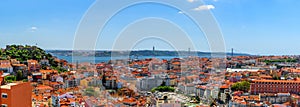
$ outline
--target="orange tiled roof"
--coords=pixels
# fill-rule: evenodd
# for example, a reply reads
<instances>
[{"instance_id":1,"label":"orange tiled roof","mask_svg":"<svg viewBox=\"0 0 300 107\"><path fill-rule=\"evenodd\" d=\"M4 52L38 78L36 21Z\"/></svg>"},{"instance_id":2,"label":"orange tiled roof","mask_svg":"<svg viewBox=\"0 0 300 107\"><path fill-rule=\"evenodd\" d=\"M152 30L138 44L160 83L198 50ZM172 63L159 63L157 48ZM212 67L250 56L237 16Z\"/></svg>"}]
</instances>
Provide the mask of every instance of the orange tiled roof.
<instances>
[{"instance_id":1,"label":"orange tiled roof","mask_svg":"<svg viewBox=\"0 0 300 107\"><path fill-rule=\"evenodd\" d=\"M53 90L53 88L49 86L44 85L40 85L36 87L36 89L41 90Z\"/></svg>"},{"instance_id":2,"label":"orange tiled roof","mask_svg":"<svg viewBox=\"0 0 300 107\"><path fill-rule=\"evenodd\" d=\"M55 70L40 70L41 73L57 73L57 71Z\"/></svg>"},{"instance_id":3,"label":"orange tiled roof","mask_svg":"<svg viewBox=\"0 0 300 107\"><path fill-rule=\"evenodd\" d=\"M134 98L125 98L121 101L124 103L135 103L136 101L136 99Z\"/></svg>"},{"instance_id":4,"label":"orange tiled roof","mask_svg":"<svg viewBox=\"0 0 300 107\"><path fill-rule=\"evenodd\" d=\"M0 64L0 68L11 68L12 67L11 64Z\"/></svg>"},{"instance_id":5,"label":"orange tiled roof","mask_svg":"<svg viewBox=\"0 0 300 107\"><path fill-rule=\"evenodd\" d=\"M228 89L230 87L227 85L223 85L219 88L224 89Z\"/></svg>"},{"instance_id":6,"label":"orange tiled roof","mask_svg":"<svg viewBox=\"0 0 300 107\"><path fill-rule=\"evenodd\" d=\"M23 67L27 65L24 64L12 64L13 66L22 67L23 65Z\"/></svg>"}]
</instances>

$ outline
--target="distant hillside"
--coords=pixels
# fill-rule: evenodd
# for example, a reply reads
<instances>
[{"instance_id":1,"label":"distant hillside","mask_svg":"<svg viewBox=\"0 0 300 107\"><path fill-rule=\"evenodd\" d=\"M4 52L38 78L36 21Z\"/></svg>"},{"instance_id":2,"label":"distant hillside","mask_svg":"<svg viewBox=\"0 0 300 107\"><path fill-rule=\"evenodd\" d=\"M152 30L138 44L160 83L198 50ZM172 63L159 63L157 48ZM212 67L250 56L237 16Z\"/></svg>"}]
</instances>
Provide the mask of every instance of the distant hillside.
<instances>
[{"instance_id":1,"label":"distant hillside","mask_svg":"<svg viewBox=\"0 0 300 107\"><path fill-rule=\"evenodd\" d=\"M195 53L199 56L211 56L211 54L219 55L223 55L223 53L216 53L206 52L202 52L196 51L198 52L179 51L164 51L158 50L154 52L151 50L141 50L137 51L94 51L78 51L74 52L74 56L89 56L106 57L110 57L112 53L116 56L124 56L129 54L131 56L179 56L179 52L181 56L182 55L187 56L192 55L194 55L190 53ZM54 55L67 56L72 56L73 54L71 50L48 50L46 51ZM237 56L250 56L250 54L240 53L235 53L232 55ZM231 55L231 53L226 53L227 55Z\"/></svg>"},{"instance_id":2,"label":"distant hillside","mask_svg":"<svg viewBox=\"0 0 300 107\"><path fill-rule=\"evenodd\" d=\"M16 59L21 62L27 62L27 60L31 59L40 61L40 60L44 58L48 59L50 64L55 67L58 66L58 62L55 61L53 56L44 50L36 46L32 46L26 45L25 46L21 45L7 45L5 49L0 50L0 60L3 60Z\"/></svg>"}]
</instances>

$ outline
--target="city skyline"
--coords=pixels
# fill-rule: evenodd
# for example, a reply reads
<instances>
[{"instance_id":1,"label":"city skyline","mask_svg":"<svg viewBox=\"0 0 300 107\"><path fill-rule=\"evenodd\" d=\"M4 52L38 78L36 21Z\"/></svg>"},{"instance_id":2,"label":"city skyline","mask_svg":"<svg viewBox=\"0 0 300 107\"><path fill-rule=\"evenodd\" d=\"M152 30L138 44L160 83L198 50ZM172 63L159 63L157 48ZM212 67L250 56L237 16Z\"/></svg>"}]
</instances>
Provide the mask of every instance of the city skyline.
<instances>
[{"instance_id":1,"label":"city skyline","mask_svg":"<svg viewBox=\"0 0 300 107\"><path fill-rule=\"evenodd\" d=\"M0 82L0 107L134 107L251 107L300 107L300 47L298 47L300 18L300 2L295 0L271 0L267 1L257 0L83 0L2 0L0 4Z\"/></svg>"},{"instance_id":2,"label":"city skyline","mask_svg":"<svg viewBox=\"0 0 300 107\"><path fill-rule=\"evenodd\" d=\"M186 0L187 3L195 3L195 10L206 11L211 11L218 23L225 39L226 51L230 52L231 48L235 49L237 53L247 53L257 55L295 55L299 54L300 50L297 46L297 41L300 37L296 37L300 34L296 27L300 24L300 15L296 14L300 11L297 7L298 2L291 0L286 1L274 0L270 2L254 0L249 0L241 1L235 0L231 1L221 0L203 0L205 4L198 7L197 1L193 0ZM1 19L0 33L1 41L0 46L4 47L9 44L37 45L45 49L72 49L75 32L83 16L88 9L94 2L94 0L82 1L36 1L32 0L15 2L16 1L1 1L0 7ZM131 22L139 18L158 16L168 19L179 25L186 31L195 44L196 50L200 51L209 52L209 47L205 37L201 31L193 30L197 27L192 21L187 19L186 15L179 10L161 5L148 3L130 7L121 12L107 24L114 29L104 29L104 34L100 36L99 41L104 41L97 44L97 50L108 50L116 35L111 31L116 31ZM156 50L172 50L172 47L163 41L149 40L136 45L133 49L141 49L139 50L151 49L154 44L161 44L156 46ZM184 48L183 50L188 50Z\"/></svg>"}]
</instances>

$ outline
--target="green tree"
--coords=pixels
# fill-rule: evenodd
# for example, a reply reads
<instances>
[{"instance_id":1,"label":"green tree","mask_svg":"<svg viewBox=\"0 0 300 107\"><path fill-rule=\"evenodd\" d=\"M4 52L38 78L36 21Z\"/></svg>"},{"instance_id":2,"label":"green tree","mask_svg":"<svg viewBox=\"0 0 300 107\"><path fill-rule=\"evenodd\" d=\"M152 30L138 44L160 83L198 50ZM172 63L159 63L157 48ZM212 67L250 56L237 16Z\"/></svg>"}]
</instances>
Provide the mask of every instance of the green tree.
<instances>
[{"instance_id":1,"label":"green tree","mask_svg":"<svg viewBox=\"0 0 300 107\"><path fill-rule=\"evenodd\" d=\"M152 89L151 88L151 92L159 91L160 92L174 92L175 90L176 89L170 86L159 86L157 87L156 87Z\"/></svg>"},{"instance_id":2,"label":"green tree","mask_svg":"<svg viewBox=\"0 0 300 107\"><path fill-rule=\"evenodd\" d=\"M54 67L58 67L58 62L54 60L54 57L50 54L45 52L45 51L38 47L34 46L24 45L26 46L18 45L10 45L9 48L5 49L4 49L3 53L1 50L0 57L2 59L17 59L18 61L25 62L30 59L36 60L40 61L43 57L44 56L48 59L51 66Z\"/></svg>"},{"instance_id":3,"label":"green tree","mask_svg":"<svg viewBox=\"0 0 300 107\"><path fill-rule=\"evenodd\" d=\"M28 79L24 79L21 81L25 82L28 82Z\"/></svg>"},{"instance_id":4,"label":"green tree","mask_svg":"<svg viewBox=\"0 0 300 107\"><path fill-rule=\"evenodd\" d=\"M250 83L247 81L241 81L243 82L238 82L233 84L231 87L232 90L235 91L239 91L237 90L242 91L248 91L250 88Z\"/></svg>"},{"instance_id":5,"label":"green tree","mask_svg":"<svg viewBox=\"0 0 300 107\"><path fill-rule=\"evenodd\" d=\"M4 54L1 48L0 49L0 60L4 60Z\"/></svg>"},{"instance_id":6,"label":"green tree","mask_svg":"<svg viewBox=\"0 0 300 107\"><path fill-rule=\"evenodd\" d=\"M7 76L3 79L7 82L10 83L14 81L16 81L16 76L12 75L11 76Z\"/></svg>"},{"instance_id":7,"label":"green tree","mask_svg":"<svg viewBox=\"0 0 300 107\"><path fill-rule=\"evenodd\" d=\"M18 81L23 79L23 74L21 70L18 70L16 76L16 80Z\"/></svg>"},{"instance_id":8,"label":"green tree","mask_svg":"<svg viewBox=\"0 0 300 107\"><path fill-rule=\"evenodd\" d=\"M245 91L248 91L250 88L250 83L247 81L242 81L241 84L241 89Z\"/></svg>"}]
</instances>

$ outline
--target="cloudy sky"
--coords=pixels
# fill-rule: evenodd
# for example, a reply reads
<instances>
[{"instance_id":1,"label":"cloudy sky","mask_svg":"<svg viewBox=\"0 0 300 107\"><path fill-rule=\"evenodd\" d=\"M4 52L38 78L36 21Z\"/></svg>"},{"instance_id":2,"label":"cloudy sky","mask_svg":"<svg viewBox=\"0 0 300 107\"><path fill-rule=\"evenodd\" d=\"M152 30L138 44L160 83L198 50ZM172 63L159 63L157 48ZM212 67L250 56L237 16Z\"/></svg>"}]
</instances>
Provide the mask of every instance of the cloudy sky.
<instances>
[{"instance_id":1,"label":"cloudy sky","mask_svg":"<svg viewBox=\"0 0 300 107\"><path fill-rule=\"evenodd\" d=\"M199 0L181 0L193 6L190 10L199 12L207 11L212 13L222 32L225 41L226 51L230 51L231 47L237 52L254 54L259 55L289 55L300 54L300 32L299 28L300 22L300 2L296 0L210 0L204 0L204 4ZM33 45L37 44L44 49L73 49L74 36L82 18L88 10L95 0L2 0L0 3L0 46L3 47L8 44L24 44ZM146 3L129 7L116 14L107 24L98 40L96 49L110 49L123 27L133 22L142 18L153 17L167 19L173 23L180 26L182 30L186 32L189 37L193 42L196 50L205 51L210 51L206 38L201 30L197 29L197 27L190 18L188 18L185 12L169 6L152 3ZM173 48L167 41L151 39L138 42L133 49L152 49L152 45L157 47L155 48L164 50L168 49L172 50ZM146 29L154 29L147 27L137 28L137 32ZM174 32L169 35L176 35Z\"/></svg>"}]
</instances>

